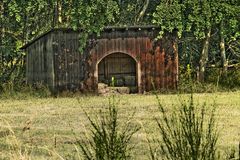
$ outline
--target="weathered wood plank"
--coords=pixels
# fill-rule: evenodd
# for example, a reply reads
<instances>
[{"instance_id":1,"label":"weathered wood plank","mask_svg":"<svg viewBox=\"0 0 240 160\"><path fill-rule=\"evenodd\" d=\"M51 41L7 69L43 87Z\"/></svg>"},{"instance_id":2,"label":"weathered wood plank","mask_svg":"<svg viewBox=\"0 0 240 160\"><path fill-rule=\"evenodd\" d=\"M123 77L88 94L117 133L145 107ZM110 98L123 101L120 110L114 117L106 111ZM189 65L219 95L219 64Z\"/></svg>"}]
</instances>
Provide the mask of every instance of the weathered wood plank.
<instances>
[{"instance_id":1,"label":"weathered wood plank","mask_svg":"<svg viewBox=\"0 0 240 160\"><path fill-rule=\"evenodd\" d=\"M79 37L81 33L69 30L56 30L47 34L42 38L38 39L39 43L35 42L28 47L27 52L29 52L27 59L27 71L26 75L29 82L46 82L50 86L55 86L60 89L66 89L73 85L76 86L80 86L83 81L87 89L92 90L96 90L98 76L103 76L109 78L116 73L119 74L135 76L135 81L138 87L141 92L153 90L152 83L153 82L156 89L165 88L176 88L178 69L178 62L177 49L174 49L173 42L174 39L169 35L162 39L157 41L152 39L158 34L158 31L154 31L148 28L148 29L139 30L136 28L133 29L109 30L105 32L99 37L93 35L91 41L96 41L96 44L89 44L89 48L82 54L78 52L79 44ZM114 54L122 52L131 56L125 59L119 54ZM102 61L103 69L101 67L97 66L99 61L106 57L108 58ZM108 56L112 52L115 57L114 57ZM119 66L112 67L117 64ZM168 59L169 56L173 58Z\"/></svg>"}]
</instances>

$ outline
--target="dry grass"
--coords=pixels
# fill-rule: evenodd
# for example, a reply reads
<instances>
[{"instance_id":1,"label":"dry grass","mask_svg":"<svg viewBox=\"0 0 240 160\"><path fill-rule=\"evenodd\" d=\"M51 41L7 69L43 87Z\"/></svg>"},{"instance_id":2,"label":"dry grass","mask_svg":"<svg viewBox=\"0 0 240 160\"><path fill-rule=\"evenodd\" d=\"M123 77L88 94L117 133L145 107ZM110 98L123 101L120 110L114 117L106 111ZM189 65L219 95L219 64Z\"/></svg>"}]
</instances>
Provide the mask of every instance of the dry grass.
<instances>
[{"instance_id":1,"label":"dry grass","mask_svg":"<svg viewBox=\"0 0 240 160\"><path fill-rule=\"evenodd\" d=\"M44 159L48 158L53 159L72 159L77 157L79 153L76 149L73 144L79 136L85 132L89 126L87 119L83 112L84 108L90 115L94 116L99 109L106 108L108 104L108 97L92 96L83 96L74 98L47 98L43 99L31 98L27 98L23 100L9 99L0 99L0 160L9 157L12 159L17 159L22 156L26 159ZM209 108L215 102L217 106L217 121L219 126L220 134L218 145L223 150L233 146L237 147L240 140L240 91L235 92L231 92L204 94L194 94L195 103L202 104L206 101ZM158 113L157 101L154 95L125 95L123 96L118 96L119 102L119 106L120 118L125 118L135 111L135 121L145 127L133 137L133 143L136 143L136 148L134 151L137 159L147 159L149 154L146 136L154 136L158 133L156 123L153 119ZM160 95L161 102L170 111L180 103L180 100L187 99L188 95ZM11 154L12 150L17 150Z\"/></svg>"}]
</instances>

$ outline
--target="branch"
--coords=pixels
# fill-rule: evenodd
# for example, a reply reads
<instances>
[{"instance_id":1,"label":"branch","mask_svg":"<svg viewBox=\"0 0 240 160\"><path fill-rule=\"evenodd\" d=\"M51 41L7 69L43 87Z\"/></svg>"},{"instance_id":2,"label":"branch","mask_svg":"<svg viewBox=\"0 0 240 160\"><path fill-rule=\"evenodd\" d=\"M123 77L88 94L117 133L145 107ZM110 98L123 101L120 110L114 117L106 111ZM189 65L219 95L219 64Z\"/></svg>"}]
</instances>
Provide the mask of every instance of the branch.
<instances>
[{"instance_id":1,"label":"branch","mask_svg":"<svg viewBox=\"0 0 240 160\"><path fill-rule=\"evenodd\" d=\"M232 43L227 43L228 48L225 50L228 51L230 50L231 53L239 58L240 56L240 51L239 53L240 49L239 51L240 43L236 41Z\"/></svg>"},{"instance_id":2,"label":"branch","mask_svg":"<svg viewBox=\"0 0 240 160\"><path fill-rule=\"evenodd\" d=\"M5 33L10 35L16 40L21 40L20 34L18 33L16 33L12 31L7 30L3 30L0 32Z\"/></svg>"}]
</instances>

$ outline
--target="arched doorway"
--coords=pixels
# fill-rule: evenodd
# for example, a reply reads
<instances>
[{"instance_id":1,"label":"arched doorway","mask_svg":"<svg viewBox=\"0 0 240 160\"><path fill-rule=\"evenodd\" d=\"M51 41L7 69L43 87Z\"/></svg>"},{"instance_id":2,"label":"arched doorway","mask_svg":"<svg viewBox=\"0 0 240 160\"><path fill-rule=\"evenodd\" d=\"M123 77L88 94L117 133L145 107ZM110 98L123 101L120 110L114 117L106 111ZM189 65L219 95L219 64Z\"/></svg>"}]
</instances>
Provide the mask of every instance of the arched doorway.
<instances>
[{"instance_id":1,"label":"arched doorway","mask_svg":"<svg viewBox=\"0 0 240 160\"><path fill-rule=\"evenodd\" d=\"M137 92L137 76L136 72L137 64L135 60L130 56L126 54L117 52L119 53L113 53L105 57L99 62L98 67L98 82L100 83L104 83L110 85L112 84L112 80L114 77L114 86L119 87L125 86L130 88L131 92Z\"/></svg>"}]
</instances>

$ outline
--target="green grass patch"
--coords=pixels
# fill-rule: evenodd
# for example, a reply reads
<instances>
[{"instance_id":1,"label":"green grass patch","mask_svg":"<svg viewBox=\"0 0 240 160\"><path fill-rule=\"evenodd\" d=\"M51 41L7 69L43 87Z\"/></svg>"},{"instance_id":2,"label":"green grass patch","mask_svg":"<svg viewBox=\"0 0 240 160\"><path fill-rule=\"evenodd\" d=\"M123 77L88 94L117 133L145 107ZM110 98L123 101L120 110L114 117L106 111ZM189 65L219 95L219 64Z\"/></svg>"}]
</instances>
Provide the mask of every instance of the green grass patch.
<instances>
[{"instance_id":1,"label":"green grass patch","mask_svg":"<svg viewBox=\"0 0 240 160\"><path fill-rule=\"evenodd\" d=\"M79 151L75 148L76 139L82 137L84 133L90 133L89 129L91 125L83 111L86 111L90 117L96 117L100 109L108 108L109 97L97 96L79 96L74 98L39 98L27 97L23 99L10 98L0 100L0 159L8 158L14 156L19 157L20 155L15 155L9 154L12 147L13 143L10 139L13 134L19 143L17 151L21 150L22 156L29 156L33 159L72 159L77 158ZM149 151L147 137L154 137L159 132L155 119L158 115L158 103L154 95L120 95L116 97L118 104L118 113L119 121L124 122L130 113L136 112L133 120L142 125L142 129L132 136L132 141L135 145L132 155L134 155L134 159L149 159ZM216 106L216 121L220 131L219 136L219 140L217 146L224 152L230 148L238 146L240 130L239 129L240 123L239 119L240 115L240 91L234 92L226 92L214 93L194 94L195 103L200 106L206 103L206 109L212 110L212 105L215 100ZM188 94L183 94L179 95L159 95L159 99L168 112L172 112L176 107L180 105L182 100L190 98ZM11 129L14 133L4 135L4 132L8 133Z\"/></svg>"}]
</instances>

